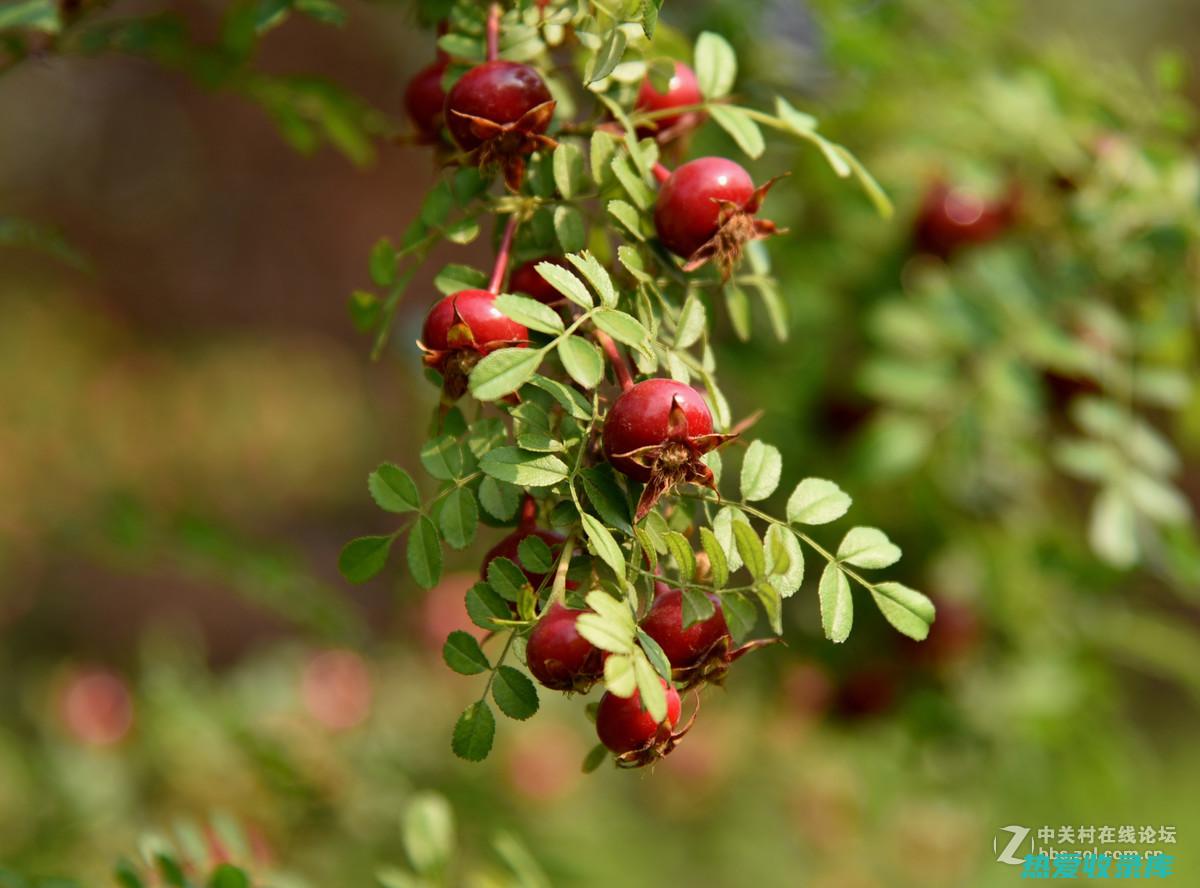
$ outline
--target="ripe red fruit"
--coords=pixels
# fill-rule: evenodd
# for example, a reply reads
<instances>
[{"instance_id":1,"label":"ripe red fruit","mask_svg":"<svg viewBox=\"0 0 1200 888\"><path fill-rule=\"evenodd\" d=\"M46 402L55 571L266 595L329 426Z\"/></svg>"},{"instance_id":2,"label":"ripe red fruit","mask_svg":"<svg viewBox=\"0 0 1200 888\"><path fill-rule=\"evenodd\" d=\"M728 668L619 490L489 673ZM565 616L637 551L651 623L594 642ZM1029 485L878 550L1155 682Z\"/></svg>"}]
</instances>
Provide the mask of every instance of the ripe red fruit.
<instances>
[{"instance_id":1,"label":"ripe red fruit","mask_svg":"<svg viewBox=\"0 0 1200 888\"><path fill-rule=\"evenodd\" d=\"M533 526L520 526L502 539L486 553L481 569L481 577L486 579L488 567L495 558L502 557L507 558L517 564L534 589L538 590L548 578L550 574L536 574L522 567L519 557L519 547L521 542L531 536L535 536L547 542L556 558L560 551L565 538L556 532Z\"/></svg>"},{"instance_id":2,"label":"ripe red fruit","mask_svg":"<svg viewBox=\"0 0 1200 888\"><path fill-rule=\"evenodd\" d=\"M455 142L481 166L500 165L503 169L507 185L514 191L519 189L525 166L525 156L540 148L554 148L557 142L544 134L552 118L555 104L545 83L534 68L516 62L493 60L472 68L455 83L445 100L445 120Z\"/></svg>"},{"instance_id":3,"label":"ripe red fruit","mask_svg":"<svg viewBox=\"0 0 1200 888\"><path fill-rule=\"evenodd\" d=\"M660 724L642 707L640 693L636 691L632 697L622 698L607 691L602 697L596 715L596 728L599 740L622 760L638 764L644 764L664 754L657 749L672 743L674 736L672 732L680 717L681 703L678 693L664 681L667 699L667 718Z\"/></svg>"},{"instance_id":4,"label":"ripe red fruit","mask_svg":"<svg viewBox=\"0 0 1200 888\"><path fill-rule=\"evenodd\" d=\"M445 395L453 401L465 394L470 371L481 357L497 349L508 346L524 347L529 334L525 326L503 315L494 305L496 294L483 290L463 290L445 297L435 304L424 322L421 346L426 364L438 370L443 375Z\"/></svg>"},{"instance_id":5,"label":"ripe red fruit","mask_svg":"<svg viewBox=\"0 0 1200 888\"><path fill-rule=\"evenodd\" d=\"M658 238L668 250L687 260L683 270L691 271L714 259L727 279L746 242L779 233L774 223L756 217L767 192L777 179L773 179L756 189L746 170L737 163L721 157L702 157L679 166L661 184L656 204L654 218Z\"/></svg>"},{"instance_id":6,"label":"ripe red fruit","mask_svg":"<svg viewBox=\"0 0 1200 888\"><path fill-rule=\"evenodd\" d=\"M641 83L636 102L636 109L641 111L656 112L702 104L703 98L694 72L689 66L676 61L674 72L669 81L666 92L661 93L656 90L648 77ZM702 115L694 110L680 114L661 116L638 128L637 134L641 139L652 135L664 142L673 139L696 126L700 121Z\"/></svg>"},{"instance_id":7,"label":"ripe red fruit","mask_svg":"<svg viewBox=\"0 0 1200 888\"><path fill-rule=\"evenodd\" d=\"M1015 219L1019 202L1019 191L1015 185L1000 199L990 201L967 189L953 188L941 180L936 180L928 188L918 213L914 229L914 242L917 250L946 259L964 247L986 243L998 237L1011 226Z\"/></svg>"},{"instance_id":8,"label":"ripe red fruit","mask_svg":"<svg viewBox=\"0 0 1200 888\"><path fill-rule=\"evenodd\" d=\"M678 483L688 482L715 487L712 472L700 457L732 439L734 435L714 434L711 414L699 392L687 385L669 379L655 378L640 382L621 394L608 412L603 429L603 444L605 455L614 467L631 478L646 484L637 508L637 520L645 516L661 496Z\"/></svg>"},{"instance_id":9,"label":"ripe red fruit","mask_svg":"<svg viewBox=\"0 0 1200 888\"><path fill-rule=\"evenodd\" d=\"M728 652L732 642L718 596L709 592L707 596L715 608L712 615L684 628L682 610L683 596L681 590L666 588L657 595L641 624L642 629L660 645L674 669L688 670L703 663L715 654L724 657Z\"/></svg>"},{"instance_id":10,"label":"ripe red fruit","mask_svg":"<svg viewBox=\"0 0 1200 888\"><path fill-rule=\"evenodd\" d=\"M562 301L565 297L539 274L535 266L542 262L548 262L567 268L567 263L562 257L552 256L544 256L526 262L517 267L510 277L508 288L508 292L524 294L544 304L552 305Z\"/></svg>"},{"instance_id":11,"label":"ripe red fruit","mask_svg":"<svg viewBox=\"0 0 1200 888\"><path fill-rule=\"evenodd\" d=\"M657 594L640 627L658 643L672 666L672 676L681 691L705 683L721 684L732 662L749 652L778 639L753 640L735 648L733 639L728 629L719 597L711 593L706 594L714 606L714 614L685 628L683 624L683 594L681 590L670 588L663 583L656 583Z\"/></svg>"},{"instance_id":12,"label":"ripe red fruit","mask_svg":"<svg viewBox=\"0 0 1200 888\"><path fill-rule=\"evenodd\" d=\"M527 664L531 673L545 686L554 690L586 692L602 675L603 661L601 651L580 635L575 627L576 619L587 611L571 609L555 602L539 620L529 635L526 650Z\"/></svg>"},{"instance_id":13,"label":"ripe red fruit","mask_svg":"<svg viewBox=\"0 0 1200 888\"><path fill-rule=\"evenodd\" d=\"M405 95L405 107L408 115L421 140L428 143L436 141L442 124L446 94L442 87L442 81L447 63L445 59L439 59L417 72L408 85Z\"/></svg>"}]
</instances>

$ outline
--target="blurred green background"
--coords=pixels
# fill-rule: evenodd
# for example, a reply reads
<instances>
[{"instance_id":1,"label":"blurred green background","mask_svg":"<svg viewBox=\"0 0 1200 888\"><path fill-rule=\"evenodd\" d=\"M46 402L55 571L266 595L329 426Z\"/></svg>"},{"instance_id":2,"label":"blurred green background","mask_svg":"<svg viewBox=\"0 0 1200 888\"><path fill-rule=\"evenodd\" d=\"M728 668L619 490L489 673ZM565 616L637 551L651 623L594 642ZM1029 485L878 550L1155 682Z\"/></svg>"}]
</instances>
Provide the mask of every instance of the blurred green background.
<instances>
[{"instance_id":1,"label":"blurred green background","mask_svg":"<svg viewBox=\"0 0 1200 888\"><path fill-rule=\"evenodd\" d=\"M35 51L0 78L0 282L0 863L0 885L108 883L114 861L157 831L201 855L220 847L279 885L407 885L422 868L453 884L927 886L1011 885L1021 869L996 862L1010 826L1175 826L1177 845L1140 844L1176 855L1175 884L1200 884L1193 842L1200 841L1200 554L1193 517L1200 500L1200 396L1196 395L1200 188L1194 128L1200 22L1187 1L1026 3L851 0L669 3L663 20L684 35L718 29L739 48L742 93L782 90L867 163L897 204L886 222L812 150L772 144L754 173L794 172L766 204L791 233L770 243L791 336L782 344L753 293L749 344L720 310L726 387L738 415L765 407L759 430L807 474L834 477L905 550L906 579L939 601L938 622L923 648L901 643L865 608L852 639L836 649L822 640L812 578L785 613L786 643L739 662L724 691L708 691L701 726L651 772L579 772L593 735L578 703L550 700L530 724L504 725L490 761L470 766L449 754L448 727L478 689L440 663L445 631L467 624L461 600L491 539L482 539L429 595L393 575L359 588L338 579L336 553L348 536L391 530L363 493L366 474L384 458L411 467L435 397L410 349L441 263L487 260L487 244L441 248L409 291L391 353L375 364L347 317L346 295L367 283L366 252L379 236L403 231L432 179L429 152L387 136L409 78L433 53L404 5L350 3L340 30L298 17L265 38L254 63L265 72L323 78L366 104L331 105L322 125L340 150L294 151L255 102L132 52ZM921 256L913 232L937 182L984 200L1019 193L1017 222L987 243ZM218 33L222 3L172 4L200 42ZM447 872L438 873L440 797L453 808L458 839ZM690 153L729 152L724 136L704 130ZM99 14L148 15L165 7L136 1ZM64 240L28 236L18 219L56 228Z\"/></svg>"}]
</instances>

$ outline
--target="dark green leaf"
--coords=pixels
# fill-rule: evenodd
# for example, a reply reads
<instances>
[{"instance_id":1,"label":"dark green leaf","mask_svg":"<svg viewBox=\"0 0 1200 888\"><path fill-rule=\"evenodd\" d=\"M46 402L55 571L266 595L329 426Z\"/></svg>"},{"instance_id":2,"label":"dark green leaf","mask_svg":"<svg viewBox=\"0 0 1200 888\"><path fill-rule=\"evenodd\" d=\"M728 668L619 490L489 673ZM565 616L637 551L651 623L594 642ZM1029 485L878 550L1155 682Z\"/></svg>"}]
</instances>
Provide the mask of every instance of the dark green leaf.
<instances>
[{"instance_id":1,"label":"dark green leaf","mask_svg":"<svg viewBox=\"0 0 1200 888\"><path fill-rule=\"evenodd\" d=\"M520 541L518 548L518 555L521 565L533 574L546 574L554 567L554 556L548 544L541 538L535 535L531 535Z\"/></svg>"},{"instance_id":2,"label":"dark green leaf","mask_svg":"<svg viewBox=\"0 0 1200 888\"><path fill-rule=\"evenodd\" d=\"M351 583L362 583L377 575L386 565L394 535L385 536L368 536L355 539L346 544L341 551L338 562L339 571Z\"/></svg>"},{"instance_id":3,"label":"dark green leaf","mask_svg":"<svg viewBox=\"0 0 1200 888\"><path fill-rule=\"evenodd\" d=\"M487 581L494 591L509 602L518 602L523 590L529 587L528 580L517 564L505 557L496 557L489 563L487 571Z\"/></svg>"},{"instance_id":4,"label":"dark green leaf","mask_svg":"<svg viewBox=\"0 0 1200 888\"><path fill-rule=\"evenodd\" d=\"M381 508L390 512L401 513L420 509L420 499L416 485L407 472L392 463L384 463L368 477L368 489L375 503Z\"/></svg>"},{"instance_id":5,"label":"dark green leaf","mask_svg":"<svg viewBox=\"0 0 1200 888\"><path fill-rule=\"evenodd\" d=\"M462 449L458 442L449 435L443 435L424 443L420 452L420 459L427 472L434 478L445 481L455 480L462 475L464 464Z\"/></svg>"},{"instance_id":6,"label":"dark green leaf","mask_svg":"<svg viewBox=\"0 0 1200 888\"><path fill-rule=\"evenodd\" d=\"M571 206L561 205L555 208L553 217L555 230L559 245L564 252L573 252L583 249L586 244L587 233L583 217L577 209Z\"/></svg>"},{"instance_id":7,"label":"dark green leaf","mask_svg":"<svg viewBox=\"0 0 1200 888\"><path fill-rule=\"evenodd\" d=\"M492 749L495 731L495 720L490 708L485 701L480 700L474 703L465 710L456 723L452 739L452 750L458 757L471 761L483 761Z\"/></svg>"},{"instance_id":8,"label":"dark green leaf","mask_svg":"<svg viewBox=\"0 0 1200 888\"><path fill-rule=\"evenodd\" d=\"M682 624L685 629L700 621L710 618L716 609L712 600L701 590L691 587L684 587L682 591L681 604L681 618Z\"/></svg>"},{"instance_id":9,"label":"dark green leaf","mask_svg":"<svg viewBox=\"0 0 1200 888\"><path fill-rule=\"evenodd\" d=\"M753 603L741 595L736 593L720 595L721 602L726 622L733 637L739 642L745 640L753 630L757 621L757 613Z\"/></svg>"},{"instance_id":10,"label":"dark green leaf","mask_svg":"<svg viewBox=\"0 0 1200 888\"><path fill-rule=\"evenodd\" d=\"M447 264L435 278L434 284L438 291L445 295L449 295L465 289L478 289L486 286L488 279L484 272L471 267L459 264Z\"/></svg>"},{"instance_id":11,"label":"dark green leaf","mask_svg":"<svg viewBox=\"0 0 1200 888\"><path fill-rule=\"evenodd\" d=\"M617 528L627 534L631 533L632 527L627 498L617 482L613 471L608 463L602 464L584 469L580 475L588 501L607 525Z\"/></svg>"},{"instance_id":12,"label":"dark green leaf","mask_svg":"<svg viewBox=\"0 0 1200 888\"><path fill-rule=\"evenodd\" d=\"M247 874L241 869L229 863L222 863L214 871L209 880L209 888L251 888L251 882Z\"/></svg>"},{"instance_id":13,"label":"dark green leaf","mask_svg":"<svg viewBox=\"0 0 1200 888\"><path fill-rule=\"evenodd\" d=\"M639 628L637 632L637 639L651 664L660 677L669 682L672 677L672 669L668 658L656 640Z\"/></svg>"},{"instance_id":14,"label":"dark green leaf","mask_svg":"<svg viewBox=\"0 0 1200 888\"><path fill-rule=\"evenodd\" d=\"M442 569L442 554L438 532L432 521L423 515L417 519L408 536L406 556L410 573L414 579L422 588L429 589L434 587L440 578Z\"/></svg>"},{"instance_id":15,"label":"dark green leaf","mask_svg":"<svg viewBox=\"0 0 1200 888\"><path fill-rule=\"evenodd\" d=\"M523 720L535 714L539 707L538 695L535 687L528 677L511 666L503 665L497 669L492 688L493 697L497 705L504 714L511 718Z\"/></svg>"},{"instance_id":16,"label":"dark green leaf","mask_svg":"<svg viewBox=\"0 0 1200 888\"><path fill-rule=\"evenodd\" d=\"M589 75L585 81L589 84L608 76L620 62L626 50L627 40L623 31L618 28L612 28L608 32L603 41L600 48L593 57Z\"/></svg>"},{"instance_id":17,"label":"dark green leaf","mask_svg":"<svg viewBox=\"0 0 1200 888\"><path fill-rule=\"evenodd\" d=\"M520 502L521 490L514 485L499 481L489 476L482 479L478 491L479 502L488 513L494 518L501 521L506 521L514 515Z\"/></svg>"},{"instance_id":18,"label":"dark green leaf","mask_svg":"<svg viewBox=\"0 0 1200 888\"><path fill-rule=\"evenodd\" d=\"M444 500L439 516L439 523L443 537L450 546L456 549L466 548L474 539L479 517L475 498L472 492L464 487L457 487Z\"/></svg>"},{"instance_id":19,"label":"dark green leaf","mask_svg":"<svg viewBox=\"0 0 1200 888\"><path fill-rule=\"evenodd\" d=\"M591 773L601 766L609 754L609 750L602 744L596 744L589 752L586 756L582 764L582 769L583 773Z\"/></svg>"},{"instance_id":20,"label":"dark green leaf","mask_svg":"<svg viewBox=\"0 0 1200 888\"><path fill-rule=\"evenodd\" d=\"M465 602L468 615L474 624L486 630L495 631L500 627L494 620L512 620L512 612L509 604L486 583L478 582L467 591Z\"/></svg>"},{"instance_id":21,"label":"dark green leaf","mask_svg":"<svg viewBox=\"0 0 1200 888\"><path fill-rule=\"evenodd\" d=\"M377 286L386 288L395 283L397 272L397 254L395 249L387 238L381 238L372 248L369 259L369 268L371 279Z\"/></svg>"},{"instance_id":22,"label":"dark green leaf","mask_svg":"<svg viewBox=\"0 0 1200 888\"><path fill-rule=\"evenodd\" d=\"M490 662L479 646L475 638L465 631L457 630L450 633L445 642L442 653L444 662L454 671L464 675L478 674L490 669Z\"/></svg>"}]
</instances>

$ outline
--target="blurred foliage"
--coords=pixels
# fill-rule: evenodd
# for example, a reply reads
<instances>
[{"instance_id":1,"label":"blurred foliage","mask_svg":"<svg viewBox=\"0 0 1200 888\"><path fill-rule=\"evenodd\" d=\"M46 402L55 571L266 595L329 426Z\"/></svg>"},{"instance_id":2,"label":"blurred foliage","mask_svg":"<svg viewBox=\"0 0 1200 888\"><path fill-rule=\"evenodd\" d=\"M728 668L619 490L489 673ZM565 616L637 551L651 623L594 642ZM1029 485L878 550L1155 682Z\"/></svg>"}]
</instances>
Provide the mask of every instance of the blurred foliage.
<instances>
[{"instance_id":1,"label":"blurred foliage","mask_svg":"<svg viewBox=\"0 0 1200 888\"><path fill-rule=\"evenodd\" d=\"M101 885L121 856L144 868L165 845L139 843L143 829L161 829L190 861L210 860L174 824L241 823L256 853L235 861L274 884L407 885L445 858L446 810L426 792L435 787L457 813L451 884L652 884L864 886L1010 885L1015 873L992 860L991 837L1003 823L1175 823L1185 844L1197 833L1198 562L1194 531L1200 407L1196 392L1197 175L1189 81L1177 56L1162 56L1146 77L1077 47L1046 43L1009 2L737 3L666 6L675 25L720 30L737 45L748 84L809 90L829 132L865 160L897 204L891 225L805 151L793 159L806 193L771 204L793 232L772 254L793 332L792 346L722 346L734 410L771 403L760 429L808 472L844 478L866 520L895 530L911 579L940 598L929 653L909 650L866 615L845 647L829 650L811 613L785 625L787 643L736 674L730 693L705 696L707 726L643 781L619 773L577 774L591 728L573 708L548 705L529 731L503 739L483 770L454 761L442 725L474 697L470 683L444 670L437 649L473 576L450 573L419 605L407 590L402 624L370 624L355 654L296 639L260 643L222 672L204 662L214 640L154 625L141 631L119 673L98 681L85 655L48 644L18 617L65 618L19 589L41 590L35 570L82 551L159 568L164 554L214 585L235 584L311 630L360 621L296 553L267 552L238 528L240 515L276 520L351 496L370 430L344 357L253 341L180 354L142 349L69 302L0 296L0 568L4 573L0 706L0 885L69 886L56 872ZM304 148L329 139L360 160L375 125L372 114L304 81L259 79L244 49L193 47L179 24L58 18L56 3L6 6L4 48L16 60L60 33L64 52L111 49L149 56L260 101ZM936 180L996 198L1017 182L1022 210L1010 231L945 258L913 255L915 219ZM725 136L708 128L696 146L730 150Z\"/></svg>"}]
</instances>

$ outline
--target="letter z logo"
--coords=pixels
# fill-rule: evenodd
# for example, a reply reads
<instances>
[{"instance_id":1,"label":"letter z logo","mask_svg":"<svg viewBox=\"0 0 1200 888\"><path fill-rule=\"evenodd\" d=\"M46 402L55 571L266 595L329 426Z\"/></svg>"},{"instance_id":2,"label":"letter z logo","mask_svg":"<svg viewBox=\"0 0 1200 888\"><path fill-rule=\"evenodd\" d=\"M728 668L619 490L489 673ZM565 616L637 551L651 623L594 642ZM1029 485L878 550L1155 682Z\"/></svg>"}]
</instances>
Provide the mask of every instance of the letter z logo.
<instances>
[{"instance_id":1,"label":"letter z logo","mask_svg":"<svg viewBox=\"0 0 1200 888\"><path fill-rule=\"evenodd\" d=\"M993 851L997 853L997 862L1013 865L1021 865L1025 862L1023 857L1019 857L1014 854L1030 833L1030 829L1022 826L1011 825L1001 829L1001 833L1006 832L1011 834L1011 838L1002 851L997 851L1001 838L999 834L993 839Z\"/></svg>"}]
</instances>

